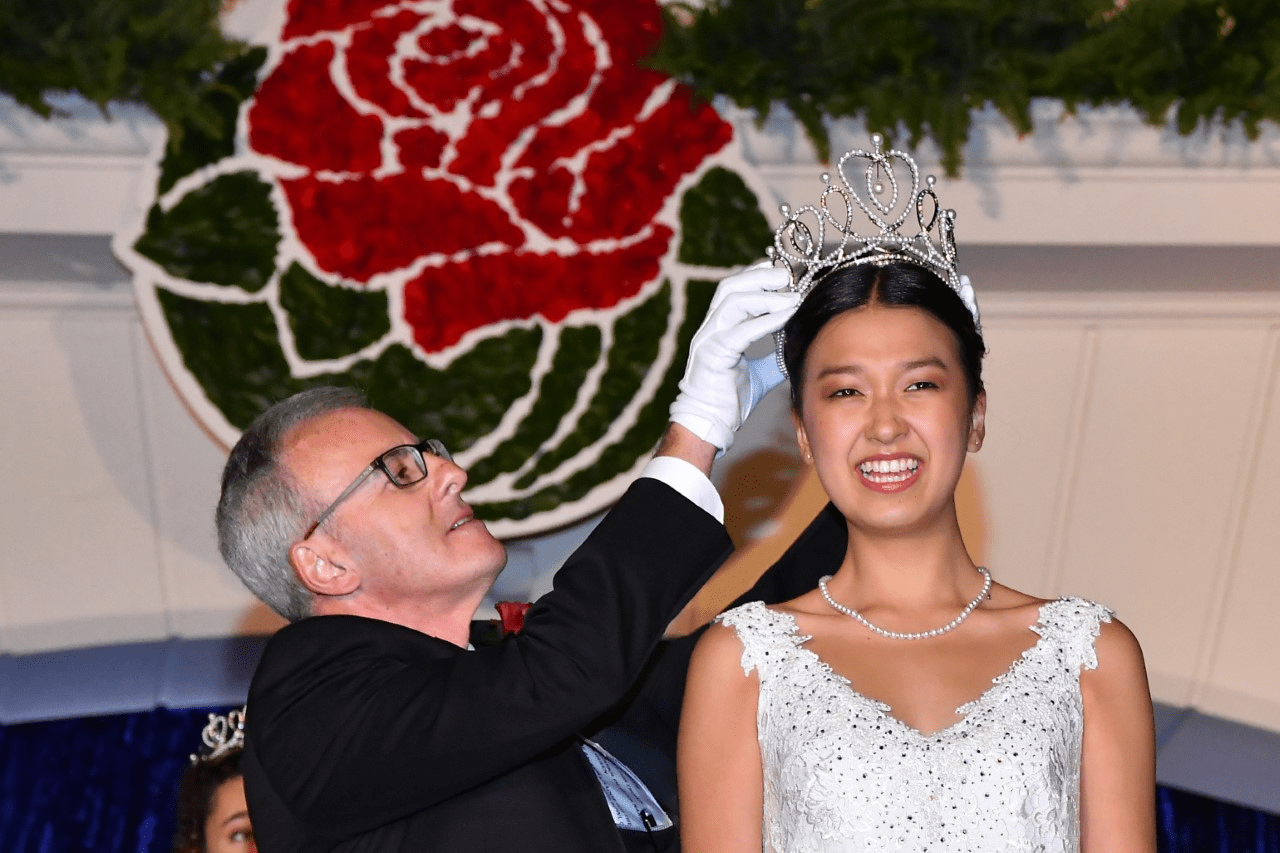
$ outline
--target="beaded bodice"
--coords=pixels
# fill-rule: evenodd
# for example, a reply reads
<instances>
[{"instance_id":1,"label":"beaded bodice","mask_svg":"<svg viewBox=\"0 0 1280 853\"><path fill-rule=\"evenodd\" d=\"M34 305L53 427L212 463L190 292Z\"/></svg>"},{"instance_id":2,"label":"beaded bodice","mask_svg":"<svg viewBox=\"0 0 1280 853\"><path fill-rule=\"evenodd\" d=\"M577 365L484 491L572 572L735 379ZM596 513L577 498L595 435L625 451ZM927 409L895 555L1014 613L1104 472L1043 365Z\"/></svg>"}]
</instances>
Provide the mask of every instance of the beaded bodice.
<instances>
[{"instance_id":1,"label":"beaded bodice","mask_svg":"<svg viewBox=\"0 0 1280 853\"><path fill-rule=\"evenodd\" d=\"M742 665L745 673L758 672L760 691L757 721L764 776L763 850L777 853L852 853L856 851L1036 851L1073 853L1079 849L1079 777L1083 720L1079 676L1081 668L1096 668L1094 640L1110 613L1103 606L1072 597L1044 603L1034 630L1040 637L983 695L957 709L957 723L927 736L890 715L891 707L860 694L807 648L792 616L753 602L723 614L719 620L735 630L743 646Z\"/></svg>"}]
</instances>

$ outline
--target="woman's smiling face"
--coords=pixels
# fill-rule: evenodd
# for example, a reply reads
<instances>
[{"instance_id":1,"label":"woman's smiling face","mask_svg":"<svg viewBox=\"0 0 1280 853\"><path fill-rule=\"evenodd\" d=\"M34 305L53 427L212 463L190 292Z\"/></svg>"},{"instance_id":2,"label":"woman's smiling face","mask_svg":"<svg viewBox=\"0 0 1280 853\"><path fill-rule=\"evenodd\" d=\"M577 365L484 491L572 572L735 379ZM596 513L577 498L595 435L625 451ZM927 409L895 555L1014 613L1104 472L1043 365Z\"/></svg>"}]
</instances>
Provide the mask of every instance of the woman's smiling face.
<instances>
[{"instance_id":1,"label":"woman's smiling face","mask_svg":"<svg viewBox=\"0 0 1280 853\"><path fill-rule=\"evenodd\" d=\"M984 433L985 395L980 393L972 406L956 340L949 329L925 310L912 307L888 307L874 303L836 316L821 329L807 351L801 390L802 413L794 416L801 452L812 461L827 493L855 529L907 532L928 530L934 522L954 523L954 492L967 452L980 448Z\"/></svg>"}]
</instances>

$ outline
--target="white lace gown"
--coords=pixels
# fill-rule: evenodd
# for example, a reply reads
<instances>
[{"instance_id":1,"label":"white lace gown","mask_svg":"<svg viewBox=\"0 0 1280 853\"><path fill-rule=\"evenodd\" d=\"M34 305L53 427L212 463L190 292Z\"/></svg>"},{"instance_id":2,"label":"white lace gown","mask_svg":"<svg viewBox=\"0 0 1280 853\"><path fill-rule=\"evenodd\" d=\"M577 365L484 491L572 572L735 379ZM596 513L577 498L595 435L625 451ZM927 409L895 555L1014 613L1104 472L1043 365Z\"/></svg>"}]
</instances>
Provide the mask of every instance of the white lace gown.
<instances>
[{"instance_id":1,"label":"white lace gown","mask_svg":"<svg viewBox=\"0 0 1280 853\"><path fill-rule=\"evenodd\" d=\"M957 709L957 723L927 736L890 715L889 706L859 694L803 644L810 638L799 634L793 617L753 602L725 613L718 620L733 628L744 646L742 669L759 674L760 696L757 719L764 778L763 848L772 853L849 853L856 851L948 851L1075 853L1079 848L1079 780L1083 720L1079 676L1081 668L1097 668L1094 644L1102 621L1111 621L1108 609L1084 599L1068 598L1044 603L1034 630L1040 638L978 698Z\"/></svg>"}]
</instances>

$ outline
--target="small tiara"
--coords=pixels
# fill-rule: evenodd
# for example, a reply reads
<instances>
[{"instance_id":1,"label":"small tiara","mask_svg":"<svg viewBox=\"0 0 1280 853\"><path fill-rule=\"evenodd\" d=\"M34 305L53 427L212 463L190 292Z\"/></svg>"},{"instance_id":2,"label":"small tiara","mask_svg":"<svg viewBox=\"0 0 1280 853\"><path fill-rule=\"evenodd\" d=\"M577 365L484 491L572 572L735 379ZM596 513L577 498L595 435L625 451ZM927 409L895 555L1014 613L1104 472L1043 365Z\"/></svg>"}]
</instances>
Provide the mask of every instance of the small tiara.
<instances>
[{"instance_id":1,"label":"small tiara","mask_svg":"<svg viewBox=\"0 0 1280 853\"><path fill-rule=\"evenodd\" d=\"M210 713L208 723L201 732L202 747L199 753L190 755L191 764L212 762L235 750L244 747L244 729L247 706L231 711L224 716Z\"/></svg>"},{"instance_id":2,"label":"small tiara","mask_svg":"<svg viewBox=\"0 0 1280 853\"><path fill-rule=\"evenodd\" d=\"M779 206L784 222L775 232L774 243L766 252L775 265L786 265L791 275L790 290L806 295L820 276L837 268L866 264L881 266L897 262L912 262L933 271L961 297L980 331L979 311L969 278L958 273L954 232L955 210L942 210L934 189L936 179L929 174L921 187L919 168L909 153L894 149L882 152L883 136L872 134L873 151L858 149L847 151L836 164L837 184L828 172L821 175L824 186L816 206L808 204L793 210L787 203ZM859 234L855 220L857 209L866 216L873 230ZM778 365L786 376L782 355L784 336L781 331L775 334ZM857 175L849 173L862 163L862 190L857 189ZM827 243L828 229L833 232L830 247Z\"/></svg>"}]
</instances>

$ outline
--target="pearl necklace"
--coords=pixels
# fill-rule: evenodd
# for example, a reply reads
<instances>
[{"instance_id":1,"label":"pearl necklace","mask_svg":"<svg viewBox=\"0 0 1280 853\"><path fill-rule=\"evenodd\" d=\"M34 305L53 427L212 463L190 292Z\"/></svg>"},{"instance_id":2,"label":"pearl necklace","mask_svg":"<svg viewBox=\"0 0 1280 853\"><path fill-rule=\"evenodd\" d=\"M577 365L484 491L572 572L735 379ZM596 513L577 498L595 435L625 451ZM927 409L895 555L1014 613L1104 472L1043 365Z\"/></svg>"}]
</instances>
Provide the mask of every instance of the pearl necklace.
<instances>
[{"instance_id":1,"label":"pearl necklace","mask_svg":"<svg viewBox=\"0 0 1280 853\"><path fill-rule=\"evenodd\" d=\"M980 566L976 569L984 576L984 585L978 595L964 607L958 616L945 626L922 632L910 633L890 631L876 626L856 610L845 606L835 601L828 592L827 582L833 577L829 575L821 578L818 585L822 596L832 608L853 618L875 633L889 639L906 640L924 639L941 635L951 631L964 622L983 599L988 596L992 583L992 577L985 567Z\"/></svg>"}]
</instances>

